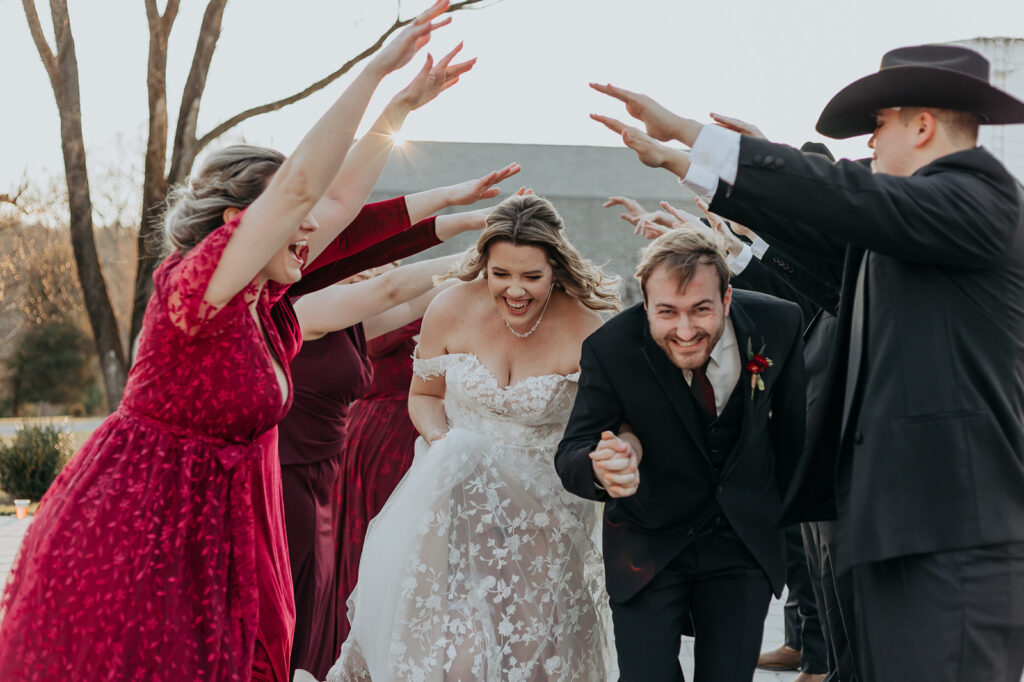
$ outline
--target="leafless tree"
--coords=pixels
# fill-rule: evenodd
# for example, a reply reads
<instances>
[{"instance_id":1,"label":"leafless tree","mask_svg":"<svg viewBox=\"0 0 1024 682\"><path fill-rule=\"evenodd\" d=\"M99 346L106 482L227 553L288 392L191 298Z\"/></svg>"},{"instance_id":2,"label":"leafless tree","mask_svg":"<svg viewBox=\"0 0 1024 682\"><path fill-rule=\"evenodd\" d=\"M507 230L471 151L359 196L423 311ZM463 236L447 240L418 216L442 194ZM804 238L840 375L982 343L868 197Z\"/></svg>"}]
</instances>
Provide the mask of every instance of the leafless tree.
<instances>
[{"instance_id":1,"label":"leafless tree","mask_svg":"<svg viewBox=\"0 0 1024 682\"><path fill-rule=\"evenodd\" d=\"M128 339L136 338L152 288L152 274L159 260L153 236L168 188L186 179L199 152L215 139L247 119L282 108L299 101L329 85L378 50L389 36L413 19L398 17L372 44L331 73L290 96L239 112L201 135L197 130L198 114L220 32L227 0L209 0L204 12L189 73L183 89L172 146L168 149L169 119L167 109L167 57L169 37L178 14L180 0L166 0L162 14L155 0L143 0L150 35L147 80L149 108L148 140L145 151L141 217L138 232L138 258ZM120 401L127 375L127 350L121 338L95 244L93 224L93 212L82 129L78 66L67 0L49 0L55 41L52 47L47 41L33 0L22 0L31 35L47 72L59 110L62 148L68 190L71 243L85 304L100 361L108 408L113 411ZM478 7L497 0L462 0L452 3L449 12Z\"/></svg>"}]
</instances>

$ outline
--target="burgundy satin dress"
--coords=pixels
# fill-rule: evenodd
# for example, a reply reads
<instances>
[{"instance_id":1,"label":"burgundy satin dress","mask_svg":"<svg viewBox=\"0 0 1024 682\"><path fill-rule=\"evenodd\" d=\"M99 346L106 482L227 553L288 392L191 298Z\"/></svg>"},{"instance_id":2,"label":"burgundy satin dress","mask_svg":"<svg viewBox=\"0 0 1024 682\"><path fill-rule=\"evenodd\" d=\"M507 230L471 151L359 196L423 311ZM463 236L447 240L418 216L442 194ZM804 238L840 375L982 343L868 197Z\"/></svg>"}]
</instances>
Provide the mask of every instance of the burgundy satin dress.
<instances>
[{"instance_id":1,"label":"burgundy satin dress","mask_svg":"<svg viewBox=\"0 0 1024 682\"><path fill-rule=\"evenodd\" d=\"M371 375L361 324L305 344L293 363L295 394L293 406L280 425L280 448L289 554L296 601L296 627L290 663L291 674L299 667L323 680L339 653L342 640L337 616L345 611L338 604L338 548L344 544L339 516L345 491L340 488L345 427L348 407L368 387ZM288 291L290 295L312 291L354 274L419 252L438 244L433 217L339 263L321 268ZM378 230L390 232L392 228L382 225Z\"/></svg>"},{"instance_id":2,"label":"burgundy satin dress","mask_svg":"<svg viewBox=\"0 0 1024 682\"><path fill-rule=\"evenodd\" d=\"M353 404L349 412L348 435L345 448L343 479L344 501L341 515L344 543L340 546L338 597L340 612L338 616L343 642L349 631L346 603L357 581L359 565L367 524L381 509L412 462L417 434L408 414L408 397L412 374L412 357L415 346L414 338L420 331L421 319L371 341L368 348L373 370L373 382L364 396Z\"/></svg>"}]
</instances>

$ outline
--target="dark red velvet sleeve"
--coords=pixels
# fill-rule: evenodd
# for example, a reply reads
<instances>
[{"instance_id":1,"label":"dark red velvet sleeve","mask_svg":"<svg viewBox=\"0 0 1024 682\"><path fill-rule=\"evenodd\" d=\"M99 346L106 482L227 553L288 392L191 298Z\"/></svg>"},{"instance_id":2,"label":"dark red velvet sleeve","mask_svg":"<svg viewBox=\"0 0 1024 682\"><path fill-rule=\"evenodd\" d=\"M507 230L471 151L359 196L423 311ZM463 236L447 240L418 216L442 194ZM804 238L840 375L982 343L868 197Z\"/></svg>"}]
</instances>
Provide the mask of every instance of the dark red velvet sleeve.
<instances>
[{"instance_id":1,"label":"dark red velvet sleeve","mask_svg":"<svg viewBox=\"0 0 1024 682\"><path fill-rule=\"evenodd\" d=\"M366 204L348 226L325 249L318 257L303 270L304 276L331 263L359 252L381 241L406 230L411 226L404 196L383 201Z\"/></svg>"},{"instance_id":2,"label":"dark red velvet sleeve","mask_svg":"<svg viewBox=\"0 0 1024 682\"><path fill-rule=\"evenodd\" d=\"M322 289L361 271L388 263L398 259L413 255L440 243L435 230L436 217L430 217L405 230L369 245L358 251L318 265L323 257L319 257L304 274L300 281L289 288L288 295L292 298ZM354 225L348 228L347 232L353 229Z\"/></svg>"}]
</instances>

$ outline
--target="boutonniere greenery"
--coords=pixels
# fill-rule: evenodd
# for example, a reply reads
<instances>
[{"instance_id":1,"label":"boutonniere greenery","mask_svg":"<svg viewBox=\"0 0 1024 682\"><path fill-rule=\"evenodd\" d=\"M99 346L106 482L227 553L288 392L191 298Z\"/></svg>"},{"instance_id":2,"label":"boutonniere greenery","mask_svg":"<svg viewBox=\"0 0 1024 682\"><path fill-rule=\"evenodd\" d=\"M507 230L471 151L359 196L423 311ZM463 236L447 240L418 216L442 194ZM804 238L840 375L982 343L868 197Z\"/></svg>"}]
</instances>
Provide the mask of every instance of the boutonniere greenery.
<instances>
[{"instance_id":1,"label":"boutonniere greenery","mask_svg":"<svg viewBox=\"0 0 1024 682\"><path fill-rule=\"evenodd\" d=\"M760 349L756 354L753 350L752 338L748 338L747 351L747 360L746 369L751 375L751 399L753 399L756 390L765 391L765 385L761 375L765 369L769 368L774 364L772 360L765 355L766 345L762 343Z\"/></svg>"}]
</instances>

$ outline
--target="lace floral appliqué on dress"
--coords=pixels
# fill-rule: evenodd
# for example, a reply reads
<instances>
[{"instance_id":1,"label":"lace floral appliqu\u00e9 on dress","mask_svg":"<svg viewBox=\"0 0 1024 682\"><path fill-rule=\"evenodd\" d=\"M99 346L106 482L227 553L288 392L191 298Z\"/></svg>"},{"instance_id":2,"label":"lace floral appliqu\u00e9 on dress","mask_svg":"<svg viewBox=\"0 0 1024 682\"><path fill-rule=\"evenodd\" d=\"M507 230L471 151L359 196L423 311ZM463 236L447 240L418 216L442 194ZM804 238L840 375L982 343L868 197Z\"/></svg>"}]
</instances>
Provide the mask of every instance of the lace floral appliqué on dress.
<instances>
[{"instance_id":1,"label":"lace floral appliqu\u00e9 on dress","mask_svg":"<svg viewBox=\"0 0 1024 682\"><path fill-rule=\"evenodd\" d=\"M453 354L414 362L419 376L446 375L445 410L451 431L429 448L419 439L413 465L368 531L355 592L350 602L351 634L329 676L329 681L448 680L476 681L535 680L583 681L606 680L610 668L609 623L600 554L594 539L599 516L597 505L565 492L551 462L574 399L578 374L534 376L504 388L473 354Z\"/></svg>"}]
</instances>

